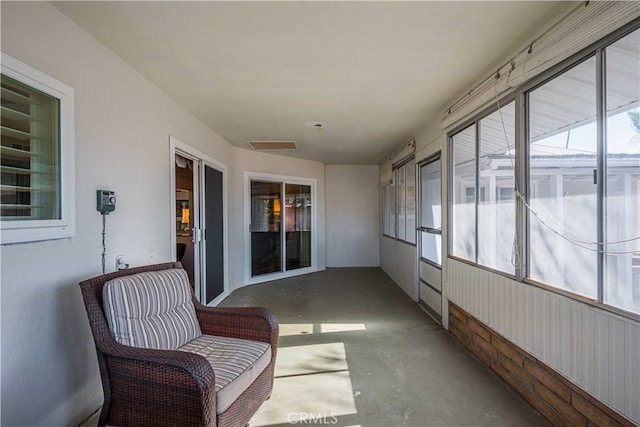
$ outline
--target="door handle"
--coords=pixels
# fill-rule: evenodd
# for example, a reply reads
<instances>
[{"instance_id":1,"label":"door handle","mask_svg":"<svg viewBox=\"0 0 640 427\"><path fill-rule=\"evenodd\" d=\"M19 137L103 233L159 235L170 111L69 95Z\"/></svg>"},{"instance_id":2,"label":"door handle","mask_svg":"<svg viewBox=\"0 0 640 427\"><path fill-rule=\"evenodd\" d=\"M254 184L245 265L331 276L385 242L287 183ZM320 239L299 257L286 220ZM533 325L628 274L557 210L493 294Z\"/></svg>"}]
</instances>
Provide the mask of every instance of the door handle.
<instances>
[{"instance_id":1,"label":"door handle","mask_svg":"<svg viewBox=\"0 0 640 427\"><path fill-rule=\"evenodd\" d=\"M201 229L197 227L194 227L193 230L193 237L192 241L194 244L198 244L201 242L202 238Z\"/></svg>"}]
</instances>

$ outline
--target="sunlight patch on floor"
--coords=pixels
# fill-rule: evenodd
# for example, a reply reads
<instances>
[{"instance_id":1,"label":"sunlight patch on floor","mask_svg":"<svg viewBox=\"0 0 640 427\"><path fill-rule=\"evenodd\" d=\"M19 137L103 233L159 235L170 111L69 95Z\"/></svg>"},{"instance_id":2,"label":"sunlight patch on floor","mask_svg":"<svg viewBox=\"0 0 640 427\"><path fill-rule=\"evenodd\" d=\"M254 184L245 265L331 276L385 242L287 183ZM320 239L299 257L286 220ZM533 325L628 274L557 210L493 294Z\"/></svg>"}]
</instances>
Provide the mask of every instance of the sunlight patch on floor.
<instances>
[{"instance_id":1,"label":"sunlight patch on floor","mask_svg":"<svg viewBox=\"0 0 640 427\"><path fill-rule=\"evenodd\" d=\"M279 334L281 337L285 336L306 335L310 335L316 333L333 333L340 332L363 331L367 329L364 323L323 323L319 324L279 324L280 329Z\"/></svg>"},{"instance_id":2,"label":"sunlight patch on floor","mask_svg":"<svg viewBox=\"0 0 640 427\"><path fill-rule=\"evenodd\" d=\"M344 343L327 343L322 344L288 347L278 349L274 387L272 397L259 410L251 421L251 426L256 427L290 423L294 424L299 423L301 419L323 419L331 421L335 417L357 413L353 393L353 389L346 359Z\"/></svg>"},{"instance_id":3,"label":"sunlight patch on floor","mask_svg":"<svg viewBox=\"0 0 640 427\"><path fill-rule=\"evenodd\" d=\"M362 323L354 324L348 324L328 323L324 323L320 325L321 333L343 332L358 331L362 331L366 330L366 326Z\"/></svg>"},{"instance_id":4,"label":"sunlight patch on floor","mask_svg":"<svg viewBox=\"0 0 640 427\"><path fill-rule=\"evenodd\" d=\"M313 324L279 324L279 337L288 336L313 334Z\"/></svg>"}]
</instances>

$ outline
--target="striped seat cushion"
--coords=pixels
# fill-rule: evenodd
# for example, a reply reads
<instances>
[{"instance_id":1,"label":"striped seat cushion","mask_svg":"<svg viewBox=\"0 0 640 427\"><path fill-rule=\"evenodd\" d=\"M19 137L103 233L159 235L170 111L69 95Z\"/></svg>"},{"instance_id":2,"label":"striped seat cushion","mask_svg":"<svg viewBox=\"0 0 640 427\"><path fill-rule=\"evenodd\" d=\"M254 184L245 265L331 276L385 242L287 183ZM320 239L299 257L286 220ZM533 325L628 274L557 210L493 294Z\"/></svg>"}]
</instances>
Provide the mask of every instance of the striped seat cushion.
<instances>
[{"instance_id":1,"label":"striped seat cushion","mask_svg":"<svg viewBox=\"0 0 640 427\"><path fill-rule=\"evenodd\" d=\"M117 342L124 345L144 348L173 350L202 335L192 300L192 294L186 271L180 269L169 269L165 270L146 272L114 279L106 283L103 289L104 310L112 334Z\"/></svg>"},{"instance_id":2,"label":"striped seat cushion","mask_svg":"<svg viewBox=\"0 0 640 427\"><path fill-rule=\"evenodd\" d=\"M205 357L212 367L215 375L216 399L217 414L224 412L251 384L264 370L269 364L271 357L271 348L268 343L232 338L204 335L182 346L177 350L195 353Z\"/></svg>"}]
</instances>

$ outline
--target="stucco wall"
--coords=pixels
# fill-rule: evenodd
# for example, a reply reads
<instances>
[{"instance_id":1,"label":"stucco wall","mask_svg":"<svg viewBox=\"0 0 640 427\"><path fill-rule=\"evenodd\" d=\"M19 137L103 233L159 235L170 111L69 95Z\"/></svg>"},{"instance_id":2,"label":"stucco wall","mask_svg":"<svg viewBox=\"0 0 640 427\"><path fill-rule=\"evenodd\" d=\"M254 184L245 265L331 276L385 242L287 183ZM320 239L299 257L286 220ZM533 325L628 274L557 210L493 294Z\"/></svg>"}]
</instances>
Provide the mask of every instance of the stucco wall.
<instances>
[{"instance_id":1,"label":"stucco wall","mask_svg":"<svg viewBox=\"0 0 640 427\"><path fill-rule=\"evenodd\" d=\"M234 148L132 68L45 2L1 2L2 51L71 86L75 89L77 234L74 238L0 247L1 277L1 425L51 426L76 425L102 404L102 391L94 347L78 285L79 281L101 273L101 216L95 211L95 190L105 188L118 194L117 210L107 217L107 271L113 271L115 255L123 253L130 266L169 261L172 255L170 234L174 223L170 211L173 190L170 181L170 134L228 167L229 281L231 290L244 284L243 268L244 264L243 217L243 174L245 170L301 176L318 179L318 266L324 269L324 164L297 160Z\"/></svg>"}]
</instances>

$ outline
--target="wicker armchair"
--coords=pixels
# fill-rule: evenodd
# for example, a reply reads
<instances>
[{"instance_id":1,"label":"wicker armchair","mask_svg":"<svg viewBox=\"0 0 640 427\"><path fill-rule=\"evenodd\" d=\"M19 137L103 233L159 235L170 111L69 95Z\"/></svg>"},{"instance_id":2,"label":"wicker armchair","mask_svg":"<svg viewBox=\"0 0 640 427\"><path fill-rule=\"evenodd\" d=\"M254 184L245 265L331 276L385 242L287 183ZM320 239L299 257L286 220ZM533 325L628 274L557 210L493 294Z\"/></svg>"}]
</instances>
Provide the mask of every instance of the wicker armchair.
<instances>
[{"instance_id":1,"label":"wicker armchair","mask_svg":"<svg viewBox=\"0 0 640 427\"><path fill-rule=\"evenodd\" d=\"M214 308L203 306L193 298L198 321L203 334L266 342L271 345L272 356L268 365L243 393L223 413L216 413L215 373L208 361L198 354L181 351L147 349L125 346L115 341L110 331L103 309L103 285L114 278L138 273L175 268L182 268L180 263L166 263L124 270L92 278L80 283L82 293L96 347L104 394L104 401L98 425L132 426L245 426L264 401L270 397L272 388L278 336L278 325L275 316L267 309L258 307L236 308Z\"/></svg>"}]
</instances>

